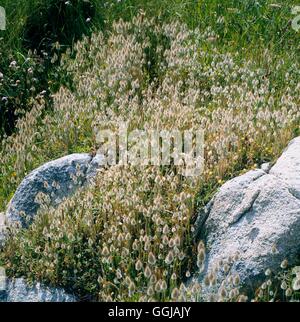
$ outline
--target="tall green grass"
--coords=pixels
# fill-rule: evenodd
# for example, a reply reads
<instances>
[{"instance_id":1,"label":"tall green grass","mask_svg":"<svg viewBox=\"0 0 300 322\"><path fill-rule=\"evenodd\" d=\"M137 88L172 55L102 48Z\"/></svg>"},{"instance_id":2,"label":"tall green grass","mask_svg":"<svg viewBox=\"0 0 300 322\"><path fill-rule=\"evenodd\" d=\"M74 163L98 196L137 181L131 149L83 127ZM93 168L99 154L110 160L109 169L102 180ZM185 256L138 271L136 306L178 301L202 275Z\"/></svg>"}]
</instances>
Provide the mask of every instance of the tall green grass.
<instances>
[{"instance_id":1,"label":"tall green grass","mask_svg":"<svg viewBox=\"0 0 300 322\"><path fill-rule=\"evenodd\" d=\"M112 22L119 19L130 20L140 11L144 11L147 16L160 17L163 21L177 19L187 24L192 28L200 27L200 30L209 26L220 36L220 43L227 45L227 49L241 47L252 48L262 46L270 46L276 50L281 50L290 47L299 49L298 41L300 36L291 29L292 7L299 3L295 0L258 0L227 0L223 1L213 0L189 0L185 1L179 0L124 0L120 1L114 0L72 0L68 1L62 0L2 0L1 4L7 11L7 30L0 35L4 38L4 48L21 51L28 46L40 46L43 41L59 41L64 45L69 45L84 33L89 33L91 30L109 28ZM92 18L88 22L87 18Z\"/></svg>"}]
</instances>

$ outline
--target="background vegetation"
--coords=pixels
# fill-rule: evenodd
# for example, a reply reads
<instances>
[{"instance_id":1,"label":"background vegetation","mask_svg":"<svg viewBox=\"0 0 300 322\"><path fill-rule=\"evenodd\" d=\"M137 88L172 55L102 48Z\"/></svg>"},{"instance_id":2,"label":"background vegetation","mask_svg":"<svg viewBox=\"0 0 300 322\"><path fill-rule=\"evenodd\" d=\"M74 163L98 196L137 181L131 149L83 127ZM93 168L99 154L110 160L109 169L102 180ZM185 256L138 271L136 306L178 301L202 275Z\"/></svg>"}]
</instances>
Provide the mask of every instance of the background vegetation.
<instances>
[{"instance_id":1,"label":"background vegetation","mask_svg":"<svg viewBox=\"0 0 300 322\"><path fill-rule=\"evenodd\" d=\"M263 62L264 49L269 48L276 56L276 60L288 56L291 62L296 58L299 50L299 35L291 29L291 8L297 3L293 0L279 1L262 0L258 1L252 0L227 0L222 2L215 0L208 1L202 0L189 0L185 1L177 0L119 0L108 1L102 0L52 0L48 1L38 0L25 1L21 0L2 0L1 4L7 11L7 30L0 33L0 70L4 77L0 81L0 135L10 134L14 131L16 120L32 107L32 99L41 95L46 98L47 105L51 108L52 102L51 97L65 81L64 73L60 73L58 67L60 54L73 46L74 42L84 35L90 35L92 31L99 30L109 32L112 22L121 18L128 21L141 11L145 11L148 17L159 17L163 22L177 19L187 24L190 28L202 30L209 26L216 34L218 38L218 46L228 52L238 50L241 56L256 60L258 64Z\"/></svg>"},{"instance_id":2,"label":"background vegetation","mask_svg":"<svg viewBox=\"0 0 300 322\"><path fill-rule=\"evenodd\" d=\"M132 184L134 169L128 171L133 176L124 178L122 171L109 174L117 177L116 183L100 182L98 188L83 194L89 208L70 200L55 212L49 211L29 231L21 231L11 240L3 254L3 260L12 273L42 280L69 288L72 284L80 295L99 299L139 300L138 292L148 287L148 297L163 300L179 297L180 282L187 271L201 266L202 261L180 260L179 253L203 252L191 238L190 231L170 232L170 228L179 223L165 215L178 211L171 198L180 199L180 194L191 194L193 201L186 206L185 227L191 227L197 210L205 204L224 181L266 161L274 161L291 138L299 134L299 34L291 28L291 9L297 1L211 0L182 1L178 0L125 0L117 1L3 0L0 5L6 8L8 22L6 31L0 31L0 134L2 138L0 154L0 209L4 210L15 190L26 174L45 162L73 152L89 152L94 148L92 124L103 117L103 111L113 111L111 115L128 118L133 124L144 125L146 120L137 120L134 111L145 110L145 115L156 125L153 111L160 110L165 95L171 101L163 107L172 114L171 120L166 117L163 124L194 124L198 114L206 120L206 139L210 147L206 152L207 170L201 179L192 186L180 181L161 190L162 180L172 183L173 178L161 179L161 173L154 174L160 179L154 183L146 176L144 185L157 192L153 199L138 196L131 212L125 214L124 232L119 226L113 232L114 220L108 229L103 221L103 200L113 195L107 202L115 212L106 209L112 218L125 210L115 191L122 188L122 183ZM159 229L167 226L165 235L178 249L178 260L166 265L165 257L152 265L150 276L155 276L154 291L150 287L145 273L149 259L145 252L148 237L158 235L150 248L156 259L161 251L158 245L163 237ZM124 264L120 290L112 295L120 259L127 255L111 260L105 251L100 236L106 240L120 236L120 245L113 245L115 253L122 253L122 247L135 254ZM136 220L144 210L138 210L137 204L147 207L162 195L168 200L163 207L155 210L161 214L160 219L143 221L133 230L131 220ZM182 119L172 104L186 108L186 118ZM125 51L129 63L117 64L112 57L122 57ZM124 89L114 80L124 77L130 84ZM90 261L93 252L101 252L101 261ZM130 235L141 241L135 253ZM228 291L224 299L237 299L238 293ZM152 32L148 24L152 17L159 28ZM134 42L136 59L126 52ZM69 224L74 221L74 213L78 213L76 231ZM114 23L120 19L131 24L119 27ZM88 223L96 217L98 221L94 231ZM144 103L131 102L133 93ZM167 241L163 253L166 258L169 253ZM146 103L151 105L150 115L147 114ZM54 258L56 267L48 267ZM170 22L172 27L169 31L164 29ZM179 35L179 40L173 39L172 33ZM125 200L132 202L130 195L125 195ZM133 80L140 86L132 89ZM142 21L133 23L138 15ZM130 103L133 108L131 112L126 107ZM154 96L145 95L146 89ZM125 293L131 285L131 294ZM173 58L176 68L171 68ZM53 224L49 218L57 218ZM293 289L288 285L284 291ZM98 195L100 187L104 192Z\"/></svg>"}]
</instances>

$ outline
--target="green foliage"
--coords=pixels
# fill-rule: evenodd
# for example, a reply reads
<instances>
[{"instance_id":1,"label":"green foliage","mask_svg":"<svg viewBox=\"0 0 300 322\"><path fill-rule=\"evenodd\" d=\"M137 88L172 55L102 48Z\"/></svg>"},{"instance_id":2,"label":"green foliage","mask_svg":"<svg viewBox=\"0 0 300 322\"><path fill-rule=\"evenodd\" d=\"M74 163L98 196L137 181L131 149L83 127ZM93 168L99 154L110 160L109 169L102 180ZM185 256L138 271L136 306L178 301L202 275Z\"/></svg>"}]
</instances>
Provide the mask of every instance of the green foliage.
<instances>
[{"instance_id":1,"label":"green foliage","mask_svg":"<svg viewBox=\"0 0 300 322\"><path fill-rule=\"evenodd\" d=\"M147 17L157 17L162 21L171 21L175 19L187 24L191 29L199 28L200 33L209 26L216 35L218 46L228 52L238 50L240 54L256 60L260 65L266 48L270 48L279 60L283 56L289 56L291 61L299 58L299 36L291 27L290 23L292 18L291 9L296 3L292 0L284 1L256 0L229 0L220 2L215 0L190 0L186 1L176 0L124 0L120 1L90 0L86 1L80 0L52 0L48 1L42 0L3 0L1 4L7 11L7 31L0 31L0 72L5 76L0 87L0 136L4 134L11 134L14 130L17 119L32 107L31 101L40 93L46 91L48 96L47 104L50 108L53 102L49 96L58 90L61 84L65 84L65 80L62 74L58 70L58 65L52 62L59 62L60 54L70 47L84 35L90 35L92 31L98 30L109 31L113 22L121 18L129 22L137 14L143 11ZM35 78L39 80L34 86L27 84L28 80L26 68L28 64L23 63L30 58L37 74ZM16 61L20 66L19 71L11 71L8 67L12 61ZM36 55L27 55L28 49L37 50ZM150 73L155 74L155 70L151 69ZM16 81L21 82L16 87Z\"/></svg>"},{"instance_id":2,"label":"green foliage","mask_svg":"<svg viewBox=\"0 0 300 322\"><path fill-rule=\"evenodd\" d=\"M88 34L96 25L100 28L103 23L99 14L95 23L91 22L96 13L96 9L91 2L78 0L68 1L59 0L43 1L38 0L22 1L6 1L1 5L6 9L7 19L7 31L1 31L0 73L0 79L0 136L13 134L17 120L32 108L32 103L38 96L42 95L48 108L52 106L51 94L57 91L64 81L64 77L59 72L59 63L61 54L83 35Z\"/></svg>"},{"instance_id":3,"label":"green foliage","mask_svg":"<svg viewBox=\"0 0 300 322\"><path fill-rule=\"evenodd\" d=\"M272 46L275 52L281 51L295 46L299 37L291 27L290 22L292 17L291 8L297 4L294 0L285 1L253 0L242 1L244 0L227 0L222 2L215 0L208 1L204 0L199 0L198 5L199 23L205 25L211 26L217 33L220 37L221 42L230 49L230 44L235 48L243 49L252 50L256 47L261 47Z\"/></svg>"},{"instance_id":4,"label":"green foliage","mask_svg":"<svg viewBox=\"0 0 300 322\"><path fill-rule=\"evenodd\" d=\"M3 138L0 150L0 209L4 209L18 185L31 170L47 161L74 152L88 152L95 147L93 125L105 126L120 117L131 121L133 126L143 127L147 122L169 126L191 122L191 116L204 119L206 126L206 171L191 192L189 183L186 189L192 196L192 202L187 206L184 226L191 228L196 212L208 202L218 187L227 180L264 162L274 160L293 136L299 135L299 35L291 27L291 9L297 1L211 0L125 0L121 1L3 0L0 4L6 8L8 22L6 31L0 31L0 134ZM134 267L140 259L144 270L149 263L144 248L145 239L158 237L150 246L157 259L161 251L165 257L151 271L160 287L165 273L169 289L164 294L160 291L148 296L161 300L171 300L171 289L176 293L185 271L196 266L190 259L195 252L190 230L180 232L180 249L188 258L168 268L164 261L168 248L161 250L160 220L152 221L146 215L154 203L154 196L166 198L153 212L171 228L177 225L166 214L175 213L173 198L177 200L182 184L169 182L162 190L165 174L157 173L158 184L146 178L144 192L133 200L132 194L143 188L133 168L121 173L118 169L100 180L95 190L81 193L80 198L68 200L58 211L48 210L29 230L21 231L11 239L1 259L13 274L24 274L31 280L37 279L74 290L87 299L141 300L140 292L153 291L142 273ZM156 27L174 21L175 38L152 25L145 31L143 22L152 18ZM111 248L114 256L102 254L104 241L116 240L119 235L121 240ZM116 191L123 191L124 183L128 184L128 192L135 184L136 189L132 193L116 195ZM133 241L141 239L138 252L134 252ZM183 119L174 107L179 105L185 111ZM121 23L116 29L116 21L120 19L129 22L129 27ZM119 266L124 277L115 282ZM113 221L119 216L124 221L122 226ZM132 203L131 213L123 204ZM140 221L138 225L128 224L129 220ZM173 240L176 236L167 232L166 237ZM291 273L284 276L291 285ZM135 25L138 14L142 25ZM176 281L172 282L171 275L176 272ZM115 224L118 234L110 230ZM105 228L105 222L110 220L110 225ZM121 87L119 79L126 83ZM269 299L264 293L261 298ZM110 181L116 175L116 181Z\"/></svg>"}]
</instances>

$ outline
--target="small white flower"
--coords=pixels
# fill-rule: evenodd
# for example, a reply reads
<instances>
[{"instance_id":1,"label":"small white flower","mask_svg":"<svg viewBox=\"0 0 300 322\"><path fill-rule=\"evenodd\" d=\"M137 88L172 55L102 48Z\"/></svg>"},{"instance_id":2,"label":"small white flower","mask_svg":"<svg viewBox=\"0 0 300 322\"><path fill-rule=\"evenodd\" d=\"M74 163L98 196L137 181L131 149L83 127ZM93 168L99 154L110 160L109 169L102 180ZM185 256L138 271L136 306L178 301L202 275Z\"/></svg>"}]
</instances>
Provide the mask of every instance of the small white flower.
<instances>
[{"instance_id":1,"label":"small white flower","mask_svg":"<svg viewBox=\"0 0 300 322\"><path fill-rule=\"evenodd\" d=\"M286 269L288 265L288 261L287 260L283 260L285 261L282 261L280 266L281 266L282 269Z\"/></svg>"},{"instance_id":2,"label":"small white flower","mask_svg":"<svg viewBox=\"0 0 300 322\"><path fill-rule=\"evenodd\" d=\"M16 67L17 66L17 62L16 61L12 61L9 66L11 68Z\"/></svg>"},{"instance_id":3,"label":"small white flower","mask_svg":"<svg viewBox=\"0 0 300 322\"><path fill-rule=\"evenodd\" d=\"M269 269L268 268L265 272L266 277L267 276L270 276L271 274L271 270Z\"/></svg>"},{"instance_id":4,"label":"small white flower","mask_svg":"<svg viewBox=\"0 0 300 322\"><path fill-rule=\"evenodd\" d=\"M293 279L292 286L293 290L296 291L300 290L300 276L297 276L297 277Z\"/></svg>"},{"instance_id":5,"label":"small white flower","mask_svg":"<svg viewBox=\"0 0 300 322\"><path fill-rule=\"evenodd\" d=\"M281 8L281 5L279 4L273 3L275 4L272 4L268 5L272 8Z\"/></svg>"}]
</instances>

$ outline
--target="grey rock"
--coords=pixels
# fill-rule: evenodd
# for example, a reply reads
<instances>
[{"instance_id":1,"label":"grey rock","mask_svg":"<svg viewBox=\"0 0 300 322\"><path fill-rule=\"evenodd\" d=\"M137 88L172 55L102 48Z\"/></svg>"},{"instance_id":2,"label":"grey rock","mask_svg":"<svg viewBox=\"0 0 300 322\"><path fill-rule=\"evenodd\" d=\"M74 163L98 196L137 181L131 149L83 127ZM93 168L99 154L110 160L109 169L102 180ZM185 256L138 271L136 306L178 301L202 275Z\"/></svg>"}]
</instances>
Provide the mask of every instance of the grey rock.
<instances>
[{"instance_id":1,"label":"grey rock","mask_svg":"<svg viewBox=\"0 0 300 322\"><path fill-rule=\"evenodd\" d=\"M270 174L272 174L279 178L281 178L284 182L288 184L290 188L292 193L296 194L299 199L300 197L300 136L291 141L286 149L282 155L275 164L270 171Z\"/></svg>"},{"instance_id":2,"label":"grey rock","mask_svg":"<svg viewBox=\"0 0 300 322\"><path fill-rule=\"evenodd\" d=\"M86 177L87 181L92 182L95 177L96 177L97 173L98 170L102 167L106 165L106 160L104 156L100 154L98 154L94 157L93 157L91 161L87 170Z\"/></svg>"},{"instance_id":3,"label":"grey rock","mask_svg":"<svg viewBox=\"0 0 300 322\"><path fill-rule=\"evenodd\" d=\"M30 285L22 278L16 278L18 279L11 280L11 279L6 282L6 290L0 290L0 302L76 302L76 297L72 295L68 294L63 290L44 286L39 283L35 283L34 285Z\"/></svg>"},{"instance_id":4,"label":"grey rock","mask_svg":"<svg viewBox=\"0 0 300 322\"><path fill-rule=\"evenodd\" d=\"M17 222L26 227L25 215L31 219L36 215L41 203L39 197L50 206L56 207L66 198L74 193L75 191L89 183L96 174L98 169L105 164L104 156L98 155L94 158L87 154L73 154L47 163L33 171L22 181L9 204L6 214L6 223L9 224Z\"/></svg>"},{"instance_id":5,"label":"grey rock","mask_svg":"<svg viewBox=\"0 0 300 322\"><path fill-rule=\"evenodd\" d=\"M291 265L296 263L300 248L300 136L292 141L282 155L268 173L261 169L251 171L225 183L216 194L208 207L209 211L204 216L202 211L196 223L196 229L199 239L205 239L207 248L207 255L204 270L198 277L202 283L205 275L216 267L220 260L227 261L239 253L239 258L232 262L231 273L240 275L241 286L250 291L256 289L265 277L264 273L268 268L275 272L279 270L281 261L287 258ZM221 268L218 273L217 289L225 275Z\"/></svg>"},{"instance_id":6,"label":"grey rock","mask_svg":"<svg viewBox=\"0 0 300 322\"><path fill-rule=\"evenodd\" d=\"M79 189L93 182L98 170L106 164L104 156L100 155L93 157L88 154L74 154L49 162L38 168L26 176L18 188L9 204L5 214L0 213L0 246L2 246L5 239L5 228L13 223L17 223L24 228L34 218L41 206L41 201L52 207L56 207L68 197L75 193ZM22 278L13 279L7 280L5 289L0 287L0 301L11 302L70 302L77 301L75 297L65 292L64 290L47 287L37 283L30 285ZM29 221L25 220L25 216L29 217Z\"/></svg>"},{"instance_id":7,"label":"grey rock","mask_svg":"<svg viewBox=\"0 0 300 322\"><path fill-rule=\"evenodd\" d=\"M271 163L263 163L261 166L261 168L264 172L269 173L269 172L271 168Z\"/></svg>"}]
</instances>

